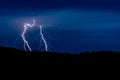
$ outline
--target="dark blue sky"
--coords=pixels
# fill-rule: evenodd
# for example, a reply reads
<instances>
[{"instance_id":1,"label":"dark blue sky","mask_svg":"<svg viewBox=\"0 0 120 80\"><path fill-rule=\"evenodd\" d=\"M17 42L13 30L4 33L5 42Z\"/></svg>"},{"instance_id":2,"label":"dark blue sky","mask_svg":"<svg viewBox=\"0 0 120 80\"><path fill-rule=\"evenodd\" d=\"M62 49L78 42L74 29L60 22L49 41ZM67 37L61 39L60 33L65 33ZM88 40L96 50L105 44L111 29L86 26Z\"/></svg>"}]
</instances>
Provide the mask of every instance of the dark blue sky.
<instances>
[{"instance_id":1,"label":"dark blue sky","mask_svg":"<svg viewBox=\"0 0 120 80\"><path fill-rule=\"evenodd\" d=\"M116 51L120 51L120 4L119 6L120 2L119 0L29 0L31 1L25 0L5 0L1 0L0 3L0 44L1 46L5 46L14 47L19 49L23 49L23 42L20 35L21 35L23 28L23 22L27 22L31 23L32 19L36 19L39 24L43 25L44 32L48 45L50 51L67 52L71 52L77 53L85 51L98 51L103 50ZM32 49L37 50L42 49L43 44L41 44L41 48L40 49L38 44L40 40L39 39L39 35L38 28L36 27L32 29L31 28L26 36L27 40L29 41L32 48Z\"/></svg>"}]
</instances>

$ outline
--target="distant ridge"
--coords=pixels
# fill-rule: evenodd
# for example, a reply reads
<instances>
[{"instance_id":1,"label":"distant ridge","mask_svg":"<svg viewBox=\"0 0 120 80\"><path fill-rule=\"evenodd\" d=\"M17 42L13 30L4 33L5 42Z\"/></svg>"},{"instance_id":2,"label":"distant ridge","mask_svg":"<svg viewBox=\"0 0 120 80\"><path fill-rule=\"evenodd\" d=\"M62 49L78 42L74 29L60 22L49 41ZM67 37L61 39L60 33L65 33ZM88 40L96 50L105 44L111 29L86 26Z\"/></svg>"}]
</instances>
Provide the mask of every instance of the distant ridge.
<instances>
[{"instance_id":1,"label":"distant ridge","mask_svg":"<svg viewBox=\"0 0 120 80\"><path fill-rule=\"evenodd\" d=\"M117 63L115 62L120 63L120 52L105 51L95 52L89 52L78 54L61 53L53 52L42 52L36 51L28 52L12 48L6 47L1 47L0 45L0 55L1 63L6 64L21 64L19 65L34 64L38 65L45 64L66 64L64 65L69 64L75 64L90 63Z\"/></svg>"}]
</instances>

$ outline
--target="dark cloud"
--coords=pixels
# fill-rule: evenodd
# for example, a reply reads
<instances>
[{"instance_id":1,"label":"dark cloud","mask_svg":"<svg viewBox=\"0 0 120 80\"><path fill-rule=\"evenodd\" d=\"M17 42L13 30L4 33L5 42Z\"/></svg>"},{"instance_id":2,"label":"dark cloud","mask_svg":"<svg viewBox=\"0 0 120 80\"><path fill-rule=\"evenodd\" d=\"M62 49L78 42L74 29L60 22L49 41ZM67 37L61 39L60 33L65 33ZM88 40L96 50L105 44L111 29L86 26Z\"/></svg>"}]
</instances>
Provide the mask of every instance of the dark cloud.
<instances>
[{"instance_id":1,"label":"dark cloud","mask_svg":"<svg viewBox=\"0 0 120 80\"><path fill-rule=\"evenodd\" d=\"M31 9L35 10L54 9L59 9L64 8L62 9L67 8L80 8L84 7L91 8L89 7L94 8L101 8L105 9L103 8L112 9L119 9L120 7L119 2L120 4L120 1L116 0L2 0L4 1L0 1L0 8L9 9L25 9L30 10L28 9L32 10Z\"/></svg>"},{"instance_id":2,"label":"dark cloud","mask_svg":"<svg viewBox=\"0 0 120 80\"><path fill-rule=\"evenodd\" d=\"M14 16L19 15L19 16L22 15L27 15L25 14L29 15L28 13L30 13L30 15L33 15L37 14L38 11L42 11L41 12L43 11L56 10L54 11L58 10L71 9L78 9L76 10L81 9L79 10L84 9L82 10L86 9L93 10L91 9L96 9L96 10L100 9L104 10L119 11L120 9L120 4L119 6L120 1L116 0L0 0L0 16L4 16L9 15L7 16L12 15L16 15ZM32 13L33 12L35 13Z\"/></svg>"}]
</instances>

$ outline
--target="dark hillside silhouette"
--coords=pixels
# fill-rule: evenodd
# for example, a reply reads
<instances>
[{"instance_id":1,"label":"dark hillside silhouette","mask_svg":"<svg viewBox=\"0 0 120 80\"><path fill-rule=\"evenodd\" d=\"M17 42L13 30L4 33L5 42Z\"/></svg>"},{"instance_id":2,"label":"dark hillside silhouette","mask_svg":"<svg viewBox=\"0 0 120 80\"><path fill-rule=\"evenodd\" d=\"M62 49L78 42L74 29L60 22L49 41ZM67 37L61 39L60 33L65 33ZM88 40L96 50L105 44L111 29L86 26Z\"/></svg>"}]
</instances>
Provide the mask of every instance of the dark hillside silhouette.
<instances>
[{"instance_id":1,"label":"dark hillside silhouette","mask_svg":"<svg viewBox=\"0 0 120 80\"><path fill-rule=\"evenodd\" d=\"M1 63L4 64L9 64L7 65L11 64L9 65L14 64L14 65L17 64L23 65L26 64L24 65L29 64L34 64L38 65L45 64L75 64L90 63L120 63L120 52L105 51L95 52L91 52L91 53L89 52L78 54L61 53L53 52L41 52L37 51L27 52L19 50L12 48L4 47L0 47L0 55Z\"/></svg>"}]
</instances>

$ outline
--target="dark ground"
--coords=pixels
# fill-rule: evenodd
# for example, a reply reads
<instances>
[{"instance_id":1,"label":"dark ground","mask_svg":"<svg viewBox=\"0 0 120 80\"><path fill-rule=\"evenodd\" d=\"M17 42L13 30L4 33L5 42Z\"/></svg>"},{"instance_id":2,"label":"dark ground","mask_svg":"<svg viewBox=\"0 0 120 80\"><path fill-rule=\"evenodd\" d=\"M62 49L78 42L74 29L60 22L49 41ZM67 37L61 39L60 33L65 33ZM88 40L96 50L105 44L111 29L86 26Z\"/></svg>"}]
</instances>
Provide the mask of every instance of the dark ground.
<instances>
[{"instance_id":1,"label":"dark ground","mask_svg":"<svg viewBox=\"0 0 120 80\"><path fill-rule=\"evenodd\" d=\"M56 66L57 64L62 65L72 64L76 65L85 64L93 63L97 64L101 63L105 64L112 63L120 63L120 52L105 51L97 52L93 52L89 53L89 52L78 54L61 53L53 52L41 52L37 51L27 52L15 49L14 48L0 47L0 56L1 62L2 64L13 65L11 64L18 65L41 65L46 64L51 65L55 64Z\"/></svg>"}]
</instances>

